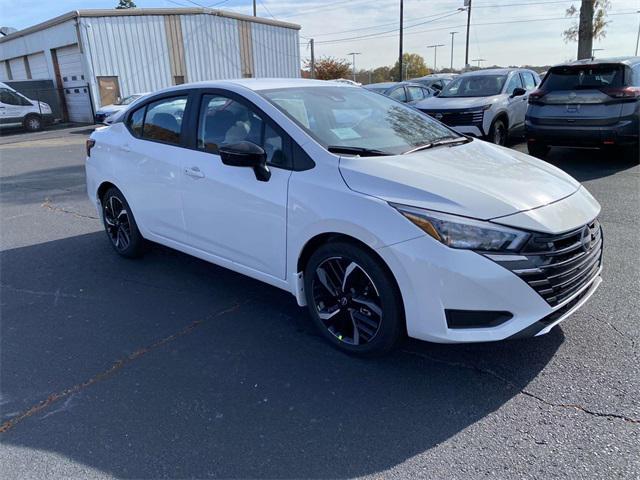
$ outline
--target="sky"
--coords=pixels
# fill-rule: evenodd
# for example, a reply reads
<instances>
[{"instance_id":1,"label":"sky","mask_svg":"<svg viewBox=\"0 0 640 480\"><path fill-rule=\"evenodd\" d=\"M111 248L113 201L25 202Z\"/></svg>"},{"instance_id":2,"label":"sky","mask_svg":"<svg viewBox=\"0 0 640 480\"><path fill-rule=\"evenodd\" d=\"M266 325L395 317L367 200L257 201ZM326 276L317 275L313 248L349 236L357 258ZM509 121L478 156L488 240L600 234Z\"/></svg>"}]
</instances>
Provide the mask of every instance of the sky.
<instances>
[{"instance_id":1,"label":"sky","mask_svg":"<svg viewBox=\"0 0 640 480\"><path fill-rule=\"evenodd\" d=\"M257 0L258 15L299 24L301 57L309 57L308 40L314 37L316 57L329 56L351 60L350 52L359 52L356 58L357 69L394 64L398 55L399 0ZM575 58L577 45L563 42L562 33L574 20L565 18L565 10L573 4L579 6L580 1L540 0L473 0L469 59L486 59L481 65L545 65L563 62ZM458 31L454 38L454 67L459 68L464 65L466 13L457 11L463 4L463 0L404 0L404 52L421 54L430 68L434 65L434 49L426 46L442 44L437 50L437 68L450 67L451 51L451 31ZM9 26L21 29L72 10L94 8L113 8L119 0L0 0L0 26ZM596 42L593 47L604 49L595 54L602 57L634 54L640 19L640 0L612 0L606 38ZM252 0L134 0L138 7L208 6L248 14L252 13Z\"/></svg>"}]
</instances>

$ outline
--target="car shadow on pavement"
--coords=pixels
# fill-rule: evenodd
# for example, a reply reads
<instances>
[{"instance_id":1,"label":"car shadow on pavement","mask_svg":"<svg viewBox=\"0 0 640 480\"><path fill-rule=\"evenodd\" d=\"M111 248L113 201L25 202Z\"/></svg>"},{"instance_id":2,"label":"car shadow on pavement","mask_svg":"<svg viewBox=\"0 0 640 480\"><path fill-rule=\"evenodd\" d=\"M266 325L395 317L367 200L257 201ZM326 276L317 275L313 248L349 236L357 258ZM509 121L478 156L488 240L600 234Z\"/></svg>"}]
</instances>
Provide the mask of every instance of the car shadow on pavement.
<instances>
[{"instance_id":1,"label":"car shadow on pavement","mask_svg":"<svg viewBox=\"0 0 640 480\"><path fill-rule=\"evenodd\" d=\"M388 357L366 360L349 357L331 348L313 329L307 315L288 293L171 250L154 246L143 259L131 261L115 255L102 232L98 232L1 252L2 273L1 399L4 444L63 456L78 463L124 478L271 478L350 477L385 471L441 443L503 406L541 372L564 340L560 328L541 338L495 344L439 345L410 341Z\"/></svg>"},{"instance_id":2,"label":"car shadow on pavement","mask_svg":"<svg viewBox=\"0 0 640 480\"><path fill-rule=\"evenodd\" d=\"M552 148L548 155L546 156L545 161L561 169L581 182L613 175L622 171L637 167L638 163L638 159L631 158L630 154L625 155L619 151L613 150L582 149Z\"/></svg>"}]
</instances>

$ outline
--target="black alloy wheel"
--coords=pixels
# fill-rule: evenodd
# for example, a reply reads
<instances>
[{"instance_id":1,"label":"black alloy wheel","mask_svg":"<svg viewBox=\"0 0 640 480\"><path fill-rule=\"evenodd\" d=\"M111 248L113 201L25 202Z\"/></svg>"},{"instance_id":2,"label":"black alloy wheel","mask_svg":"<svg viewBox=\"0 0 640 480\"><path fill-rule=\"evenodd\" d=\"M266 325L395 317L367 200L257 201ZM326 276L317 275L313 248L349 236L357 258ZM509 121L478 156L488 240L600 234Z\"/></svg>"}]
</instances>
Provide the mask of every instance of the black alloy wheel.
<instances>
[{"instance_id":1,"label":"black alloy wheel","mask_svg":"<svg viewBox=\"0 0 640 480\"><path fill-rule=\"evenodd\" d=\"M379 293L374 283L362 267L355 262L341 257L332 257L323 261L316 269L312 284L312 290L318 316L330 333L340 341L352 345L363 345L369 343L379 331L383 315Z\"/></svg>"},{"instance_id":2,"label":"black alloy wheel","mask_svg":"<svg viewBox=\"0 0 640 480\"><path fill-rule=\"evenodd\" d=\"M383 353L393 348L404 332L404 316L401 298L396 283L388 269L382 264L381 260L368 251L353 244L335 241L322 246L310 257L304 272L304 288L310 313L320 331L334 346L347 353L363 355L375 355Z\"/></svg>"},{"instance_id":3,"label":"black alloy wheel","mask_svg":"<svg viewBox=\"0 0 640 480\"><path fill-rule=\"evenodd\" d=\"M131 258L140 256L143 252L144 240L141 235L127 201L119 190L115 188L110 188L102 198L103 223L107 234L113 247L120 255Z\"/></svg>"}]
</instances>

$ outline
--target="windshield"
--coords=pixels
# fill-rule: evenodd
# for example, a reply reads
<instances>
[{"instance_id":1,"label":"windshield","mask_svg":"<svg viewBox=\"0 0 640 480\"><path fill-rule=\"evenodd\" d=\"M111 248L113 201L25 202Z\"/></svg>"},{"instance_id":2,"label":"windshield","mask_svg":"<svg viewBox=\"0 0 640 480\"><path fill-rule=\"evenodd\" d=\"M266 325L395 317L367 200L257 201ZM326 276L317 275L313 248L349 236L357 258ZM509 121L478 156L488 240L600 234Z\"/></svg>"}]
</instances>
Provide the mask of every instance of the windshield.
<instances>
[{"instance_id":1,"label":"windshield","mask_svg":"<svg viewBox=\"0 0 640 480\"><path fill-rule=\"evenodd\" d=\"M553 69L549 72L541 88L547 91L570 90L585 89L597 89L609 87L619 87L623 86L624 69L621 65L605 65L599 66L564 67Z\"/></svg>"},{"instance_id":2,"label":"windshield","mask_svg":"<svg viewBox=\"0 0 640 480\"><path fill-rule=\"evenodd\" d=\"M324 147L339 147L375 150L385 154L400 154L417 147L447 138L459 138L458 134L422 113L389 98L361 88L329 87L302 87L260 91L263 96L288 116Z\"/></svg>"},{"instance_id":3,"label":"windshield","mask_svg":"<svg viewBox=\"0 0 640 480\"><path fill-rule=\"evenodd\" d=\"M141 96L139 95L131 95L126 97L125 97L118 102L116 102L116 105L128 105Z\"/></svg>"},{"instance_id":4,"label":"windshield","mask_svg":"<svg viewBox=\"0 0 640 480\"><path fill-rule=\"evenodd\" d=\"M439 97L483 97L496 95L501 93L503 87L507 77L506 75L465 75L454 79L445 87Z\"/></svg>"}]
</instances>

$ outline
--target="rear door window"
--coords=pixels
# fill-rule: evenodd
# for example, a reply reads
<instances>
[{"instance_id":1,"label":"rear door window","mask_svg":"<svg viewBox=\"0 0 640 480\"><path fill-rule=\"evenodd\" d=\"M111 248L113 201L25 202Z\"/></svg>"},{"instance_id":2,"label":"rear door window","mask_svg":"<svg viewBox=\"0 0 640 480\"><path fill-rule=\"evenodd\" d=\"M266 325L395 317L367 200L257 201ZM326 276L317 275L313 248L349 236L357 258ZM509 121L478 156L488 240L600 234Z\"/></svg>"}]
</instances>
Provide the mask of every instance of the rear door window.
<instances>
[{"instance_id":1,"label":"rear door window","mask_svg":"<svg viewBox=\"0 0 640 480\"><path fill-rule=\"evenodd\" d=\"M406 102L407 100L404 87L400 87L395 89L389 94L390 97L394 99L402 102Z\"/></svg>"},{"instance_id":2,"label":"rear door window","mask_svg":"<svg viewBox=\"0 0 640 480\"><path fill-rule=\"evenodd\" d=\"M142 139L157 141L170 144L178 145L180 142L180 136L182 128L182 119L186 108L187 100L187 96L181 96L162 99L147 105L142 134Z\"/></svg>"}]
</instances>

